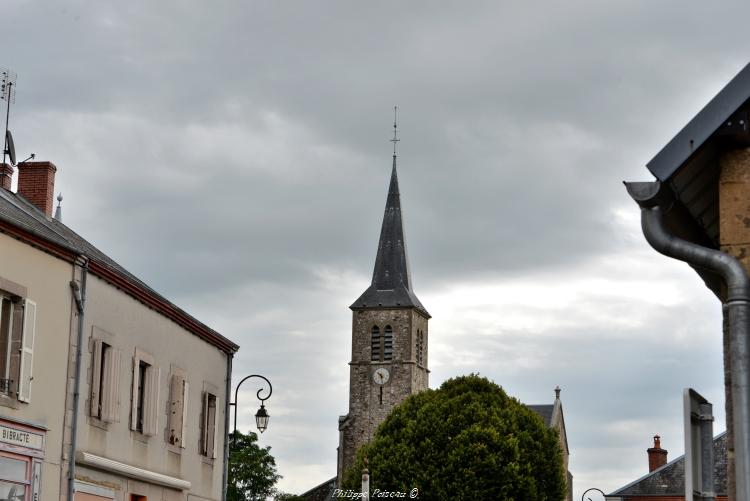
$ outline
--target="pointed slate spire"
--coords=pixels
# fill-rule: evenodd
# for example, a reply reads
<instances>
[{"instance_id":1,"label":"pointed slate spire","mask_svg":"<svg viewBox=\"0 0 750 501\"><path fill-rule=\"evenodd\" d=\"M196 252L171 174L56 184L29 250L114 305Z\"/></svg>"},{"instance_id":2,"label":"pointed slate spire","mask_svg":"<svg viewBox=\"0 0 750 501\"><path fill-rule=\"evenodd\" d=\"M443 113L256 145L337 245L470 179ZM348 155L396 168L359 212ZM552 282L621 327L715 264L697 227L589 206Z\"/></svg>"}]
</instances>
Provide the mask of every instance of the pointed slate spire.
<instances>
[{"instance_id":1,"label":"pointed slate spire","mask_svg":"<svg viewBox=\"0 0 750 501\"><path fill-rule=\"evenodd\" d=\"M394 153L391 177L371 285L350 308L355 309L390 307L414 307L429 317L428 313L417 298L413 291L404 231L396 165L396 157Z\"/></svg>"}]
</instances>

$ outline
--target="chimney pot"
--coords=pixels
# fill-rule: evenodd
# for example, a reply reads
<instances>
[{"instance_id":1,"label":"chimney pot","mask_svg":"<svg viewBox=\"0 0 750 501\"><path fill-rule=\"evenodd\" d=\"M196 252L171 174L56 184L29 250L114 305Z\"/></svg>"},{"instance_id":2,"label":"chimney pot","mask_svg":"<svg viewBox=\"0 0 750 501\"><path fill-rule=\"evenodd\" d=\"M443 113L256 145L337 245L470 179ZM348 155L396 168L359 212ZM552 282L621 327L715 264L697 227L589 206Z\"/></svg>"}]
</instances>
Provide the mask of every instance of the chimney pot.
<instances>
[{"instance_id":1,"label":"chimney pot","mask_svg":"<svg viewBox=\"0 0 750 501\"><path fill-rule=\"evenodd\" d=\"M647 449L648 458L649 464L649 473L664 465L667 463L667 457L668 451L661 448L659 435L655 435L653 438L654 442L654 447Z\"/></svg>"},{"instance_id":2,"label":"chimney pot","mask_svg":"<svg viewBox=\"0 0 750 501\"><path fill-rule=\"evenodd\" d=\"M55 174L57 169L55 165L48 161L33 161L29 162L23 162L18 164L19 173L18 180L18 194L22 195L41 210L48 216L52 216L54 192L54 184Z\"/></svg>"}]
</instances>

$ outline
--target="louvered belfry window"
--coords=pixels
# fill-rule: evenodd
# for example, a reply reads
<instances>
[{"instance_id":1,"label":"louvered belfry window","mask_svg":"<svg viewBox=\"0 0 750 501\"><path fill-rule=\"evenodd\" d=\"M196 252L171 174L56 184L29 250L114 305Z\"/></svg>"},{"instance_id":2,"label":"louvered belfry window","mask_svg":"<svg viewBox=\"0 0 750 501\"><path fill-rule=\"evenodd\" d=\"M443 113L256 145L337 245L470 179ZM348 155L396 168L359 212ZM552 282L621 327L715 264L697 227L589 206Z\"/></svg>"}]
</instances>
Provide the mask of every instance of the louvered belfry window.
<instances>
[{"instance_id":1,"label":"louvered belfry window","mask_svg":"<svg viewBox=\"0 0 750 501\"><path fill-rule=\"evenodd\" d=\"M382 355L380 330L378 326L373 326L371 332L371 361L380 361Z\"/></svg>"},{"instance_id":2,"label":"louvered belfry window","mask_svg":"<svg viewBox=\"0 0 750 501\"><path fill-rule=\"evenodd\" d=\"M418 365L424 365L424 334L422 330L418 328L417 332L416 347L416 357Z\"/></svg>"},{"instance_id":3,"label":"louvered belfry window","mask_svg":"<svg viewBox=\"0 0 750 501\"><path fill-rule=\"evenodd\" d=\"M392 360L393 354L393 333L392 328L389 324L384 328L383 351L383 356L382 360L387 361Z\"/></svg>"}]
</instances>

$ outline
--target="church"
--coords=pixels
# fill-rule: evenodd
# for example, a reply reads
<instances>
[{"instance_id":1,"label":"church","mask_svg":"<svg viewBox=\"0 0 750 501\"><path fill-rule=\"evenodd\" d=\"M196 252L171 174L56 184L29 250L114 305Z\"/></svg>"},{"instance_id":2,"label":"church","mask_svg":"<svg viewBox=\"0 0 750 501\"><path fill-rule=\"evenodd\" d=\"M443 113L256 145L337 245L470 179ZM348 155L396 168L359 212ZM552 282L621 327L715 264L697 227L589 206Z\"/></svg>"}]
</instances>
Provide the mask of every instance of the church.
<instances>
[{"instance_id":1,"label":"church","mask_svg":"<svg viewBox=\"0 0 750 501\"><path fill-rule=\"evenodd\" d=\"M397 172L395 144L398 140L394 122L394 149L391 176L371 284L350 307L353 313L352 322L349 404L349 413L338 418L339 442L337 452L337 475L300 496L309 501L330 500L335 487L342 485L344 473L354 462L358 448L371 440L377 428L385 419L393 408L411 395L427 389L429 381L428 356L428 323L431 317L414 292L409 265ZM552 404L527 406L542 418L547 426L558 429L565 467L567 472L569 454L559 388L555 388L556 397ZM568 501L572 499L572 475L568 472Z\"/></svg>"}]
</instances>

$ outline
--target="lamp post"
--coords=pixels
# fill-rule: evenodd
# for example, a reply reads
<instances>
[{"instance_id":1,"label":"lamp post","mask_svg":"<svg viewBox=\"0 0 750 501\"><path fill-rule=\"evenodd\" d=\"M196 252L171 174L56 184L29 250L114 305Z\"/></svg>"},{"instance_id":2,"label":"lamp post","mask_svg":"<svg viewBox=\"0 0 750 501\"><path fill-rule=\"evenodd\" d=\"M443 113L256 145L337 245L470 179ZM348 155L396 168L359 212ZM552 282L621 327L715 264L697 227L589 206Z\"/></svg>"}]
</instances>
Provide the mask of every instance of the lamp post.
<instances>
[{"instance_id":1,"label":"lamp post","mask_svg":"<svg viewBox=\"0 0 750 501\"><path fill-rule=\"evenodd\" d=\"M603 497L604 495L606 500L606 494L601 490L597 488L588 488L582 495L582 501L585 501L585 496L588 492L593 491L597 491L602 494ZM591 501L591 498L588 498L589 501Z\"/></svg>"},{"instance_id":2,"label":"lamp post","mask_svg":"<svg viewBox=\"0 0 750 501\"><path fill-rule=\"evenodd\" d=\"M264 403L272 394L272 386L269 380L261 375L253 374L245 377L239 382L235 390L234 402L230 402L229 406L234 406L234 427L233 436L236 437L237 433L237 408L238 392L241 385L247 380L251 378L259 378L264 380L268 385L268 393L265 398L261 398L260 394L264 391L264 387L259 389L256 394L257 398L261 401L261 405L255 415L257 429L262 433L267 429L268 422L270 417L265 408Z\"/></svg>"}]
</instances>

